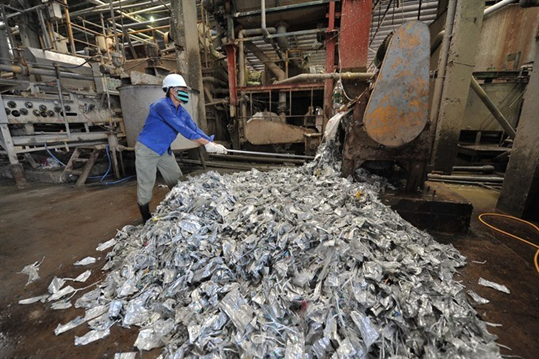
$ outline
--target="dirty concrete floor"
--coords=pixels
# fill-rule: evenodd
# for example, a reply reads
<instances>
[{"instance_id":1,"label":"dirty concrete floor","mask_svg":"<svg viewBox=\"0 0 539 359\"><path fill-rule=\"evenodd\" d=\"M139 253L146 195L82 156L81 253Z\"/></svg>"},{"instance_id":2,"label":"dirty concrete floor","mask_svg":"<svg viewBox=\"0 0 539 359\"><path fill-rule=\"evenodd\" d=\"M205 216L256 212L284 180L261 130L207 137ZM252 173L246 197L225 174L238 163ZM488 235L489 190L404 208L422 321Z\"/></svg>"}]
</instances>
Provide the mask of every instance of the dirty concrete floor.
<instances>
[{"instance_id":1,"label":"dirty concrete floor","mask_svg":"<svg viewBox=\"0 0 539 359\"><path fill-rule=\"evenodd\" d=\"M136 200L136 183L132 182L110 187L97 186L78 189L68 185L29 184L25 189L18 189L9 180L0 181L0 275L2 286L0 294L0 357L23 358L114 357L115 353L135 350L133 344L138 333L137 328L125 329L114 326L109 337L83 347L74 347L74 336L82 336L88 329L83 325L56 337L53 332L59 323L65 323L85 313L79 309L52 311L47 304L40 303L24 306L18 304L18 300L44 294L53 277L74 277L88 269L92 269L92 275L85 285L94 283L105 276L100 270L104 262L104 254L95 251L96 245L113 237L118 229L128 224L140 224ZM461 280L467 288L490 300L488 304L476 307L480 316L488 322L502 324L502 327L489 327L489 331L499 336L498 343L510 347L512 352L502 348L502 353L530 359L536 358L539 351L539 277L533 266L534 250L485 228L477 219L477 214L493 210L498 192L466 186L452 186L454 190L472 202L474 206L474 218L468 235L433 234L439 241L452 244L468 257L469 264L458 272L455 279ZM25 287L28 276L18 273L24 266L42 260L39 280ZM476 284L480 277L505 285L511 290L510 296ZM74 267L72 263L87 256L99 257L96 264L81 268ZM166 194L166 188L155 187L152 209ZM153 358L159 355L160 349L143 353L142 358ZM539 242L537 233L522 233ZM520 227L508 227L513 231L521 231ZM85 286L73 284L76 289Z\"/></svg>"}]
</instances>

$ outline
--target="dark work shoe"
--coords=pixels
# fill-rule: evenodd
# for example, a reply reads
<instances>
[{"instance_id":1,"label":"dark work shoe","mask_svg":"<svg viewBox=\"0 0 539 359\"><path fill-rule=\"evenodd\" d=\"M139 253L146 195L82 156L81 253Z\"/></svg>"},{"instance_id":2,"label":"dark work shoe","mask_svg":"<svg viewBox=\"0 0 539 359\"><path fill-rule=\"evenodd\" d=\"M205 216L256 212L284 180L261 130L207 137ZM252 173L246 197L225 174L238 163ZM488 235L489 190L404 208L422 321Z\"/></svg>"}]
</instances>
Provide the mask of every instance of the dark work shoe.
<instances>
[{"instance_id":1,"label":"dark work shoe","mask_svg":"<svg viewBox=\"0 0 539 359\"><path fill-rule=\"evenodd\" d=\"M142 217L143 225L151 218L151 215L149 207L149 203L147 203L143 205L138 204L139 209Z\"/></svg>"}]
</instances>

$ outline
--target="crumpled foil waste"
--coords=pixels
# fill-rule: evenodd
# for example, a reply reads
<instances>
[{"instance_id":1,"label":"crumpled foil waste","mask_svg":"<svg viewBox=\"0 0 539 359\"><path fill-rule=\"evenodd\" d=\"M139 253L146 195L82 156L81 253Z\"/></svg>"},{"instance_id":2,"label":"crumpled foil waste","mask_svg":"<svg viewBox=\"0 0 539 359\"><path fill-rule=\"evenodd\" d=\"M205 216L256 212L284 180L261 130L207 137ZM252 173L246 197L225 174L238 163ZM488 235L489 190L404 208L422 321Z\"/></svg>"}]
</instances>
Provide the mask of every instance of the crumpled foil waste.
<instances>
[{"instance_id":1,"label":"crumpled foil waste","mask_svg":"<svg viewBox=\"0 0 539 359\"><path fill-rule=\"evenodd\" d=\"M89 334L76 338L76 344L81 345L106 336L112 325L141 327L134 346L142 350L163 347L162 358L204 357L329 358L500 358L498 347L466 297L463 285L453 280L453 273L467 261L453 246L436 243L430 235L415 228L379 200L378 194L384 186L383 179L358 170L355 180L340 177L340 164L330 143L325 144L313 162L300 167L267 172L252 171L225 175L209 172L181 183L172 189L145 226L127 226L101 248L112 246L104 268L109 274L98 286L77 300L75 306L86 309L90 314L58 327L57 334L88 321Z\"/></svg>"}]
</instances>

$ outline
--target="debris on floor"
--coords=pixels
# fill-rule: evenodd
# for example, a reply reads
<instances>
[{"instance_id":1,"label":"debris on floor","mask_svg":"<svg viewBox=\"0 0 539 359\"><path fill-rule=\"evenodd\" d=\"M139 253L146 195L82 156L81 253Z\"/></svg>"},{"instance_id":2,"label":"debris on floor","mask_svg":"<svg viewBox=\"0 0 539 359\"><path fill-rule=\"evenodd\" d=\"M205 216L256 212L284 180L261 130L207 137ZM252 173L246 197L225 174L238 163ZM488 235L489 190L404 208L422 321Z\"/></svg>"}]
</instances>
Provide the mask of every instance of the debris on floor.
<instances>
[{"instance_id":1,"label":"debris on floor","mask_svg":"<svg viewBox=\"0 0 539 359\"><path fill-rule=\"evenodd\" d=\"M252 171L225 175L210 172L181 183L173 188L144 227L125 226L115 237L104 268L109 274L99 285L76 300L75 307L86 309L86 315L58 327L54 333L58 335L86 322L91 330L86 335L74 338L77 346L108 336L113 325L141 327L135 346L142 351L163 346L163 357L179 358L196 356L217 357L319 358L332 357L429 357L500 358L498 347L466 297L464 286L452 279L456 269L467 262L453 246L436 243L430 235L415 228L379 201L378 193L383 186L381 179L359 171L357 182L339 176L340 164L327 151L303 167L267 172Z\"/></svg>"},{"instance_id":2,"label":"debris on floor","mask_svg":"<svg viewBox=\"0 0 539 359\"><path fill-rule=\"evenodd\" d=\"M38 271L39 271L39 267L43 262L45 258L43 258L41 262L36 261L32 264L26 266L22 269L20 273L28 275L28 282L27 280L26 286L32 283L40 278Z\"/></svg>"},{"instance_id":3,"label":"debris on floor","mask_svg":"<svg viewBox=\"0 0 539 359\"><path fill-rule=\"evenodd\" d=\"M96 262L96 258L92 257L87 257L74 263L75 266L83 266L95 263Z\"/></svg>"},{"instance_id":4,"label":"debris on floor","mask_svg":"<svg viewBox=\"0 0 539 359\"><path fill-rule=\"evenodd\" d=\"M501 285L491 281L486 280L482 278L479 278L478 284L483 286L492 288L504 293L509 294L510 294L510 290L504 285Z\"/></svg>"}]
</instances>

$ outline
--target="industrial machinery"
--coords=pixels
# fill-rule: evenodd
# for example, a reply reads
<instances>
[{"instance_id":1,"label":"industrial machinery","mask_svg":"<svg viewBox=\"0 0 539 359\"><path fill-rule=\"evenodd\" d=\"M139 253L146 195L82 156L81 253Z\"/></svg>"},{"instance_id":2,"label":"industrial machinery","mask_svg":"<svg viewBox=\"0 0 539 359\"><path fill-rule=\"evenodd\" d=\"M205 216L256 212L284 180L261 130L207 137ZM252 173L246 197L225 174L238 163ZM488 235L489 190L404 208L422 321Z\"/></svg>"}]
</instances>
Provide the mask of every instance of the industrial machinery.
<instances>
[{"instance_id":1,"label":"industrial machinery","mask_svg":"<svg viewBox=\"0 0 539 359\"><path fill-rule=\"evenodd\" d=\"M429 34L427 26L417 20L405 24L398 28L392 36L375 83L372 92L366 90L354 108L352 119L347 125L343 153L343 176L352 175L356 169L364 165L372 170L387 169L390 173L395 167L404 183L403 188L408 191L414 191L423 188L427 162L429 158L428 125L429 61L430 57Z\"/></svg>"},{"instance_id":2,"label":"industrial machinery","mask_svg":"<svg viewBox=\"0 0 539 359\"><path fill-rule=\"evenodd\" d=\"M121 112L117 87L121 81L100 73L100 63L91 58L86 59L66 54L60 54L51 51L25 47L19 54L20 65L1 65L4 75L0 81L2 88L1 98L3 105L0 111L0 123L2 130L2 144L9 157L16 181L22 181L22 175L16 155L54 148L64 148L81 144L90 145L106 142L111 135L123 136Z\"/></svg>"}]
</instances>

